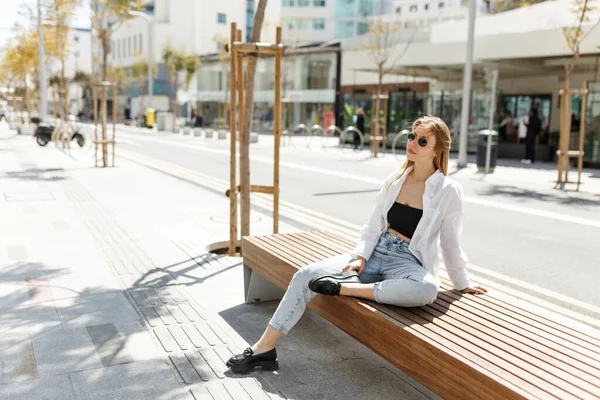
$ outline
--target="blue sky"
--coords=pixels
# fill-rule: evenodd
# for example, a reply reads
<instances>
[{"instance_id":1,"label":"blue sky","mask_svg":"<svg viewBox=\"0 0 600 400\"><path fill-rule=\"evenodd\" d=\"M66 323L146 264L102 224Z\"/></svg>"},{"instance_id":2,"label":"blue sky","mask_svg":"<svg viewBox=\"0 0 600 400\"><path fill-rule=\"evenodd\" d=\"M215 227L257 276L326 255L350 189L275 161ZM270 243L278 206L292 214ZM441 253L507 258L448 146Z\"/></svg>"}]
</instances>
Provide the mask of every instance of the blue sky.
<instances>
[{"instance_id":1,"label":"blue sky","mask_svg":"<svg viewBox=\"0 0 600 400\"><path fill-rule=\"evenodd\" d=\"M37 1L35 0L2 0L1 3L2 3L0 15L0 54L8 39L13 35L12 28L17 21L25 24L29 22L18 14L21 8L21 4L25 3L36 7ZM80 0L81 5L77 10L72 22L72 27L86 28L90 28L88 0ZM49 0L42 0L42 3L45 3Z\"/></svg>"}]
</instances>

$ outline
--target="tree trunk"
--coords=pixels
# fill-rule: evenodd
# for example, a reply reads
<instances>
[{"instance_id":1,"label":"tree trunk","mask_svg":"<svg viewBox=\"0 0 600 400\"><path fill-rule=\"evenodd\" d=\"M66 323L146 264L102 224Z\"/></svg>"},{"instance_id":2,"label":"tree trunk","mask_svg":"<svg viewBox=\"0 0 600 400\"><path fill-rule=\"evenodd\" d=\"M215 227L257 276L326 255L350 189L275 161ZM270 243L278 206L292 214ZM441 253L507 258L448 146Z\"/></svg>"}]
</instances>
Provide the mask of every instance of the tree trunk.
<instances>
[{"instance_id":1,"label":"tree trunk","mask_svg":"<svg viewBox=\"0 0 600 400\"><path fill-rule=\"evenodd\" d=\"M106 81L107 77L107 62L108 50L109 42L107 33L102 28L102 32L100 36L101 37L102 51L102 58L101 79L102 81Z\"/></svg>"},{"instance_id":2,"label":"tree trunk","mask_svg":"<svg viewBox=\"0 0 600 400\"><path fill-rule=\"evenodd\" d=\"M240 195L241 211L241 237L250 235L250 163L249 156L250 134L252 129L252 125L254 106L254 84L257 61L257 57L250 56L247 64L245 84L245 96L244 125L241 133L240 170L240 181L241 191ZM254 22L251 38L252 42L259 42L266 7L268 0L260 0L254 18Z\"/></svg>"}]
</instances>

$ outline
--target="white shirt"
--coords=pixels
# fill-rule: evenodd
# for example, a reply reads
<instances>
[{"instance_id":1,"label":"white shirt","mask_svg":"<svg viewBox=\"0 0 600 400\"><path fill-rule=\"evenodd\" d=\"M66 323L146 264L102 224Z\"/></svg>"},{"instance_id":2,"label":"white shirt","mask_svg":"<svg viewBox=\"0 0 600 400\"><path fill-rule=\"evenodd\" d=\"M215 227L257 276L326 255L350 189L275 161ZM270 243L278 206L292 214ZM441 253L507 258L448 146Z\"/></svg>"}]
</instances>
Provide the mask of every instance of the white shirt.
<instances>
[{"instance_id":1,"label":"white shirt","mask_svg":"<svg viewBox=\"0 0 600 400\"><path fill-rule=\"evenodd\" d=\"M455 289L461 290L471 285L466 270L467 258L460 244L462 229L463 190L461 185L438 170L427 179L423 196L423 214L409 245L409 249L422 264L428 272L434 276L439 282L440 256L441 252L446 269ZM387 213L394 203L408 174L412 170L412 166L397 180L388 188L389 183L398 175L394 173L386 179L383 187L376 196L376 202L371 216L361 231L361 237L351 254L354 258L361 256L368 260L373 252L379 240L380 235L388 229Z\"/></svg>"},{"instance_id":2,"label":"white shirt","mask_svg":"<svg viewBox=\"0 0 600 400\"><path fill-rule=\"evenodd\" d=\"M526 123L528 123L528 116L523 116L519 118L519 138L526 138L527 134L527 127Z\"/></svg>"}]
</instances>

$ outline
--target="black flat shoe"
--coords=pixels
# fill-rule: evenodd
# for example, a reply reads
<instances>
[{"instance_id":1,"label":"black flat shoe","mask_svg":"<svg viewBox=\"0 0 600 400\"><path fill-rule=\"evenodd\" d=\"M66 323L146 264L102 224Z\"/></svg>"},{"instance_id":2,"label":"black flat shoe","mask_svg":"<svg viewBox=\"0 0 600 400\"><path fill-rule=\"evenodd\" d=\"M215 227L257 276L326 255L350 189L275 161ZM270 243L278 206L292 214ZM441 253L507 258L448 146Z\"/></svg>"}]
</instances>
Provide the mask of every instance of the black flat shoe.
<instances>
[{"instance_id":1,"label":"black flat shoe","mask_svg":"<svg viewBox=\"0 0 600 400\"><path fill-rule=\"evenodd\" d=\"M316 293L333 296L339 296L342 283L348 283L352 282L356 283L360 283L359 274L353 270L351 271L322 275L311 279L308 284L309 289Z\"/></svg>"},{"instance_id":2,"label":"black flat shoe","mask_svg":"<svg viewBox=\"0 0 600 400\"><path fill-rule=\"evenodd\" d=\"M264 371L273 371L278 369L278 364L277 353L275 348L267 352L255 355L251 348L247 348L243 353L231 357L226 364L234 373L246 373L250 372L256 368L260 368Z\"/></svg>"}]
</instances>

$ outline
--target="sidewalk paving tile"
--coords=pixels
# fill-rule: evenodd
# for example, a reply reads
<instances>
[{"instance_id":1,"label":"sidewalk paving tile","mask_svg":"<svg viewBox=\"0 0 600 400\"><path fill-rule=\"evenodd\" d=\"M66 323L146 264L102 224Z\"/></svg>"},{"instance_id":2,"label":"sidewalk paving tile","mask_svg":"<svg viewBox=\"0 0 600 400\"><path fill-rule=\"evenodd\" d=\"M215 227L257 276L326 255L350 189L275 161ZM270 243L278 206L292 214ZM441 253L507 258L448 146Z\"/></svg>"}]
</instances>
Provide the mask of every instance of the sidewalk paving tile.
<instances>
[{"instance_id":1,"label":"sidewalk paving tile","mask_svg":"<svg viewBox=\"0 0 600 400\"><path fill-rule=\"evenodd\" d=\"M177 378L164 359L155 359L79 372L70 374L75 394L77 398L89 400L146 400L150 399L157 400L193 400L190 394L178 386Z\"/></svg>"},{"instance_id":2,"label":"sidewalk paving tile","mask_svg":"<svg viewBox=\"0 0 600 400\"><path fill-rule=\"evenodd\" d=\"M67 329L41 335L33 339L33 345L35 352L38 370L40 377L55 375L101 367L102 363L86 329Z\"/></svg>"},{"instance_id":3,"label":"sidewalk paving tile","mask_svg":"<svg viewBox=\"0 0 600 400\"><path fill-rule=\"evenodd\" d=\"M23 382L0 385L0 399L13 400L75 400L70 380L67 375L54 376L36 379Z\"/></svg>"}]
</instances>

